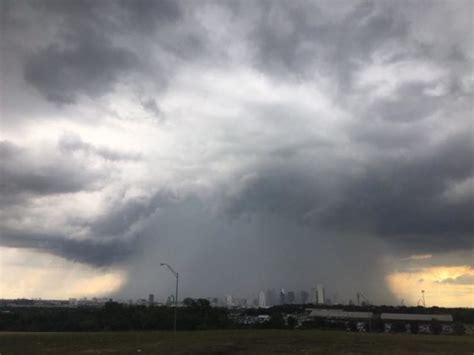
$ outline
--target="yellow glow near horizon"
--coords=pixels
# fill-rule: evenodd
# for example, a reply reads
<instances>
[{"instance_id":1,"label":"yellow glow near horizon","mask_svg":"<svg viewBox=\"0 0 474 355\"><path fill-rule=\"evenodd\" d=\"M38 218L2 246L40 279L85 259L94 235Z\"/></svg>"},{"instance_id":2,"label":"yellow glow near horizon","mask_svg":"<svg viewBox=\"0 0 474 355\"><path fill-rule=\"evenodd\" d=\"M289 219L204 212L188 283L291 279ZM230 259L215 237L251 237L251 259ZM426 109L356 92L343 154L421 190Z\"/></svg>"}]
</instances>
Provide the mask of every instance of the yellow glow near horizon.
<instances>
[{"instance_id":1,"label":"yellow glow near horizon","mask_svg":"<svg viewBox=\"0 0 474 355\"><path fill-rule=\"evenodd\" d=\"M425 291L426 306L463 307L474 307L474 283L455 283L456 278L461 277L474 277L474 268L467 266L441 266L439 267L426 267L417 269L411 272L396 272L387 276L387 282L392 292L400 299L404 299L407 305L417 305L418 301L421 297L421 290Z\"/></svg>"},{"instance_id":2,"label":"yellow glow near horizon","mask_svg":"<svg viewBox=\"0 0 474 355\"><path fill-rule=\"evenodd\" d=\"M93 297L104 296L117 290L126 282L126 274L122 271L106 269L98 269L82 264L32 250L0 247L0 298L39 298L62 299L73 297Z\"/></svg>"}]
</instances>

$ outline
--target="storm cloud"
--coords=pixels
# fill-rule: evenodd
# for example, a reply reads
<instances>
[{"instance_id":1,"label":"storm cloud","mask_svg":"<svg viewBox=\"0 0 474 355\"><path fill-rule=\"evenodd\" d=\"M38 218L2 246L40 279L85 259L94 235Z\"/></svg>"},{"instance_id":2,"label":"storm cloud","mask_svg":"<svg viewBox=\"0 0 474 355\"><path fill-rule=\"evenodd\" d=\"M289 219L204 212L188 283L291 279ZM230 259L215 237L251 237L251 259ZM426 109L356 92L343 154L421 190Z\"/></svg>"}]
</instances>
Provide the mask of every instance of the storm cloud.
<instances>
[{"instance_id":1,"label":"storm cloud","mask_svg":"<svg viewBox=\"0 0 474 355\"><path fill-rule=\"evenodd\" d=\"M472 103L474 98L472 2L458 0L449 2L335 1L231 1L48 1L2 1L1 122L4 134L0 146L2 247L28 248L90 265L128 270L128 282L117 294L138 296L154 289L163 296L168 285L152 272L161 261L169 262L187 276L183 292L203 296L228 292L250 294L264 288L309 288L321 280L343 300L360 291L381 302L394 302L384 280L412 255L432 255L430 262L446 265L469 265L468 251L473 252L474 173ZM226 275L220 284L205 277L217 274ZM450 283L469 281L453 279Z\"/></svg>"},{"instance_id":2,"label":"storm cloud","mask_svg":"<svg viewBox=\"0 0 474 355\"><path fill-rule=\"evenodd\" d=\"M89 240L82 240L72 239L67 236L41 233L27 233L20 231L2 229L2 234L0 238L0 242L2 246L14 248L26 248L59 256L74 261L88 264L98 267L108 266L119 263L128 258L133 252L133 248L136 247L137 240Z\"/></svg>"}]
</instances>

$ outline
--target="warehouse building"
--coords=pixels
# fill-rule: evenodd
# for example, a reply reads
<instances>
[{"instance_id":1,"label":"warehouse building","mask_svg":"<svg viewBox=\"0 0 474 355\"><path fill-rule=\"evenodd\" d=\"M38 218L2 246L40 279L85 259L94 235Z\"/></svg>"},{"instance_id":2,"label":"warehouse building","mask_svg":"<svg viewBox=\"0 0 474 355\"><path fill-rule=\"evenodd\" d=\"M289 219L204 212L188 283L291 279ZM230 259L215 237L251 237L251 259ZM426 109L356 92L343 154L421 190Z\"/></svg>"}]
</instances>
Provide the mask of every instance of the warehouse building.
<instances>
[{"instance_id":1,"label":"warehouse building","mask_svg":"<svg viewBox=\"0 0 474 355\"><path fill-rule=\"evenodd\" d=\"M414 321L421 322L429 322L433 320L436 320L440 322L453 322L452 314L417 314L395 313L382 313L380 317L383 321L391 322L396 321L403 321L410 322Z\"/></svg>"},{"instance_id":2,"label":"warehouse building","mask_svg":"<svg viewBox=\"0 0 474 355\"><path fill-rule=\"evenodd\" d=\"M373 312L358 312L346 311L339 309L311 309L308 318L319 318L339 320L369 320L373 318Z\"/></svg>"}]
</instances>

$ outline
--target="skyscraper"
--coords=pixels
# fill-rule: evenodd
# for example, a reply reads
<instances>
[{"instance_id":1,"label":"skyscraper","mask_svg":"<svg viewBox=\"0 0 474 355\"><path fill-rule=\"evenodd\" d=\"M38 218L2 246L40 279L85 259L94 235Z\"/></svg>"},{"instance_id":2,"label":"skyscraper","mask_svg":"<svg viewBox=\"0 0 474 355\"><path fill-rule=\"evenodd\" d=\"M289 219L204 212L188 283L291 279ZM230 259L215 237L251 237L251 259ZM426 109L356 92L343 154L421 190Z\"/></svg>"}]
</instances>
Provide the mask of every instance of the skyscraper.
<instances>
[{"instance_id":1,"label":"skyscraper","mask_svg":"<svg viewBox=\"0 0 474 355\"><path fill-rule=\"evenodd\" d=\"M303 290L303 291L300 292L299 302L300 304L304 304L308 303L309 298L309 294L308 292Z\"/></svg>"},{"instance_id":2,"label":"skyscraper","mask_svg":"<svg viewBox=\"0 0 474 355\"><path fill-rule=\"evenodd\" d=\"M324 286L321 284L317 284L317 303L320 304L324 304L325 302L325 293Z\"/></svg>"},{"instance_id":3,"label":"skyscraper","mask_svg":"<svg viewBox=\"0 0 474 355\"><path fill-rule=\"evenodd\" d=\"M230 307L234 306L234 301L232 295L226 295L224 299L224 303L226 307Z\"/></svg>"},{"instance_id":4,"label":"skyscraper","mask_svg":"<svg viewBox=\"0 0 474 355\"><path fill-rule=\"evenodd\" d=\"M286 301L289 304L294 304L295 302L295 293L293 291L289 291L287 294Z\"/></svg>"},{"instance_id":5,"label":"skyscraper","mask_svg":"<svg viewBox=\"0 0 474 355\"><path fill-rule=\"evenodd\" d=\"M260 291L259 296L258 307L261 308L265 308L267 306L266 303L266 296L264 291Z\"/></svg>"},{"instance_id":6,"label":"skyscraper","mask_svg":"<svg viewBox=\"0 0 474 355\"><path fill-rule=\"evenodd\" d=\"M319 303L318 302L318 294L317 289L318 288L315 287L311 288L310 299L310 303L315 304Z\"/></svg>"},{"instance_id":7,"label":"skyscraper","mask_svg":"<svg viewBox=\"0 0 474 355\"><path fill-rule=\"evenodd\" d=\"M283 289L281 289L279 296L279 303L282 305L286 303L286 297L285 290Z\"/></svg>"},{"instance_id":8,"label":"skyscraper","mask_svg":"<svg viewBox=\"0 0 474 355\"><path fill-rule=\"evenodd\" d=\"M271 306L275 305L277 300L276 299L276 294L274 289L271 289L266 291L266 306Z\"/></svg>"},{"instance_id":9,"label":"skyscraper","mask_svg":"<svg viewBox=\"0 0 474 355\"><path fill-rule=\"evenodd\" d=\"M149 306L153 306L155 302L154 301L154 296L153 294L149 294L148 302Z\"/></svg>"}]
</instances>

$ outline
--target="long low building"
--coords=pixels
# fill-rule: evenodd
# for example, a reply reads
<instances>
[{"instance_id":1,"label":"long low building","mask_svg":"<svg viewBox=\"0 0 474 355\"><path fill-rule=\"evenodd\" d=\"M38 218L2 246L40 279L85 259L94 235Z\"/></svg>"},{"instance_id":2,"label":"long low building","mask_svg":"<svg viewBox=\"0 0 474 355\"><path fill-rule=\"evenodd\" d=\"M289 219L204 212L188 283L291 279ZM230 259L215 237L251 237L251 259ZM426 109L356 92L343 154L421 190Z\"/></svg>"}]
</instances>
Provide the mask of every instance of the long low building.
<instances>
[{"instance_id":1,"label":"long low building","mask_svg":"<svg viewBox=\"0 0 474 355\"><path fill-rule=\"evenodd\" d=\"M397 313L378 313L354 311L347 311L340 309L308 309L309 313L307 318L319 318L339 320L363 320L380 319L387 322L401 321L412 322L410 321L429 322L434 319L440 322L453 322L453 318L451 314L419 314Z\"/></svg>"},{"instance_id":2,"label":"long low building","mask_svg":"<svg viewBox=\"0 0 474 355\"><path fill-rule=\"evenodd\" d=\"M417 314L395 313L382 313L380 318L384 321L410 321L429 322L433 320L433 319L442 322L453 322L452 314Z\"/></svg>"},{"instance_id":3,"label":"long low building","mask_svg":"<svg viewBox=\"0 0 474 355\"><path fill-rule=\"evenodd\" d=\"M314 318L340 319L342 320L345 319L357 319L361 320L366 319L370 319L374 316L372 312L358 312L346 311L339 309L311 309L311 311L307 317Z\"/></svg>"}]
</instances>

